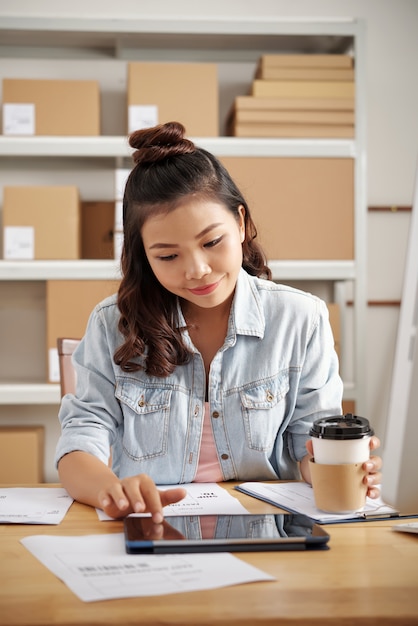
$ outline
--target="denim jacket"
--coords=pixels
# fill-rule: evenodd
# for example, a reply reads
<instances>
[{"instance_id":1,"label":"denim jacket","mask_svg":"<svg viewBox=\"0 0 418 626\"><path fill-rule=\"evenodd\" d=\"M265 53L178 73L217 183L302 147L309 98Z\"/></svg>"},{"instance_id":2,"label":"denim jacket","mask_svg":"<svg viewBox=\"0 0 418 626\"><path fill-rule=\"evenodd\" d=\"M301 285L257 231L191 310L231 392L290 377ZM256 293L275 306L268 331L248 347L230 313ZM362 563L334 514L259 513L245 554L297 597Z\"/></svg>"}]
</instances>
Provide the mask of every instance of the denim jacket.
<instances>
[{"instance_id":1,"label":"denim jacket","mask_svg":"<svg viewBox=\"0 0 418 626\"><path fill-rule=\"evenodd\" d=\"M266 480L299 478L298 462L306 455L305 445L312 422L317 418L341 413L342 386L327 307L323 301L308 293L251 276L242 269L239 275L224 343L211 363L207 393L214 438L224 480ZM56 463L64 454L77 450L88 452L107 463L112 448L113 471L120 477L143 473L149 474L158 485L192 482L196 474L203 423L206 379L203 359L184 331L193 356L187 364L179 366L166 378L153 377L142 371L126 373L114 363L113 354L123 340L117 328L119 316L116 295L99 303L91 314L85 335L72 357L78 378L76 396L68 395L63 398L59 415L62 431L56 450Z\"/></svg>"}]
</instances>

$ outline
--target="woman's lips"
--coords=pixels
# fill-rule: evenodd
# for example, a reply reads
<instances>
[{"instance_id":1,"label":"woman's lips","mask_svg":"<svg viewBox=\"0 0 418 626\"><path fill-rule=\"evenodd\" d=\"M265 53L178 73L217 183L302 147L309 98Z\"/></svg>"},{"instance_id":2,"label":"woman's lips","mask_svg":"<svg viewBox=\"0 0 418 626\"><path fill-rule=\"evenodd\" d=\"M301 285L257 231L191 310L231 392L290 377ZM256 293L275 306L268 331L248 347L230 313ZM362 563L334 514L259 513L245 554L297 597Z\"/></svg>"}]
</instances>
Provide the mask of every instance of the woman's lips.
<instances>
[{"instance_id":1,"label":"woman's lips","mask_svg":"<svg viewBox=\"0 0 418 626\"><path fill-rule=\"evenodd\" d=\"M188 290L195 295L201 296L202 295L207 295L213 292L217 287L220 281L217 281L217 282L202 286L191 289Z\"/></svg>"}]
</instances>

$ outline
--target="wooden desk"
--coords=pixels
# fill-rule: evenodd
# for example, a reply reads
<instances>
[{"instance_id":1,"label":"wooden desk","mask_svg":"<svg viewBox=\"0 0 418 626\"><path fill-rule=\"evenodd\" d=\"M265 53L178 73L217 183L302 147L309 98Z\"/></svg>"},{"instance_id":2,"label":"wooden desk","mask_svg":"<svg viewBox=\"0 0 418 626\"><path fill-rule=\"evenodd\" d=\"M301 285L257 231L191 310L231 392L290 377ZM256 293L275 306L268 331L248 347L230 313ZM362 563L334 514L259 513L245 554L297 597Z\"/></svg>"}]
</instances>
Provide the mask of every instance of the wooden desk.
<instances>
[{"instance_id":1,"label":"wooden desk","mask_svg":"<svg viewBox=\"0 0 418 626\"><path fill-rule=\"evenodd\" d=\"M122 532L122 522L100 522L94 509L75 502L59 526L0 525L0 626L83 625L151 626L158 624L182 626L215 626L300 625L307 626L346 625L405 626L418 625L418 535L392 532L392 521L329 525L331 550L315 552L240 553L238 557L275 576L277 581L246 584L207 591L87 603L83 602L18 542L22 537L36 534L77 535ZM234 495L253 513L279 512L276 508L234 491ZM226 484L229 491L234 484Z\"/></svg>"}]
</instances>

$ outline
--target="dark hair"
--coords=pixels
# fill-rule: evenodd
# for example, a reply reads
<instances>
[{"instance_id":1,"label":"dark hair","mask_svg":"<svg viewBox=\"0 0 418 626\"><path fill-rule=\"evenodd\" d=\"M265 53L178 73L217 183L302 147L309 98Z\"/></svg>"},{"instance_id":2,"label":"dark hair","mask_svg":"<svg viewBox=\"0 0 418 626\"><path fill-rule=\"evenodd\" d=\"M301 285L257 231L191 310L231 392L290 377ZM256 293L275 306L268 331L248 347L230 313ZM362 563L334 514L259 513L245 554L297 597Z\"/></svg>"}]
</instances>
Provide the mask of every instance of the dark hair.
<instances>
[{"instance_id":1,"label":"dark hair","mask_svg":"<svg viewBox=\"0 0 418 626\"><path fill-rule=\"evenodd\" d=\"M201 148L185 137L185 129L180 123L172 122L151 128L137 131L130 135L129 142L134 149L133 158L135 164L127 180L123 202L123 217L124 239L121 260L122 278L118 294L120 316L118 328L126 340L115 353L114 360L124 371L136 371L142 368L150 375L161 377L169 375L179 365L187 363L190 358L190 352L183 341L182 330L179 326L177 297L165 289L156 278L148 262L143 245L141 230L149 216L174 210L184 198L192 194L221 203L238 219L240 204L245 208L245 239L242 245L243 257L242 267L250 274L271 279L271 273L266 264L266 258L256 239L257 232L245 200L223 165L212 154Z\"/></svg>"}]
</instances>

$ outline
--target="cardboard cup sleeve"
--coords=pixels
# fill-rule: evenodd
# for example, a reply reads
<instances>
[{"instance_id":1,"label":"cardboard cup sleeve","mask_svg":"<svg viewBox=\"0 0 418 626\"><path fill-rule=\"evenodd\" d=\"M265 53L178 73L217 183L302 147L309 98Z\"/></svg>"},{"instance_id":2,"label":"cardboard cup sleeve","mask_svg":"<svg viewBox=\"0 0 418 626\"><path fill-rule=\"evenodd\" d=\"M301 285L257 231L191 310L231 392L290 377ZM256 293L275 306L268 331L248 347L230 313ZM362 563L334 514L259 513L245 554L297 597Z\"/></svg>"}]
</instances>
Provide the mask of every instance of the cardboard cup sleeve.
<instances>
[{"instance_id":1,"label":"cardboard cup sleeve","mask_svg":"<svg viewBox=\"0 0 418 626\"><path fill-rule=\"evenodd\" d=\"M312 483L316 507L326 512L339 513L345 513L355 511L363 508L366 500L367 486L362 481L366 472L362 469L362 463L333 465L321 464L316 463L311 458L310 463Z\"/></svg>"}]
</instances>

